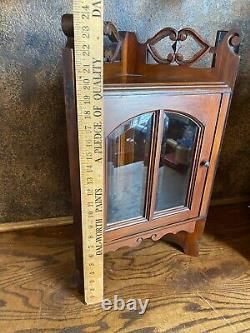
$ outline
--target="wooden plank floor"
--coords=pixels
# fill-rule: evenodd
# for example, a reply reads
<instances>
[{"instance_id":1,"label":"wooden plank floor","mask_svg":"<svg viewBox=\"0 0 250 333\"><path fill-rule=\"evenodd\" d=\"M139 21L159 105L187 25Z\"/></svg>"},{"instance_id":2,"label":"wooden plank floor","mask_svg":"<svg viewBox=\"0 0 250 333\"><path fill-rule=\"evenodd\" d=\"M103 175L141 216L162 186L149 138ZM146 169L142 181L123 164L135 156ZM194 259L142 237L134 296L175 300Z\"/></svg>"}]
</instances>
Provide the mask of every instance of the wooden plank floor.
<instances>
[{"instance_id":1,"label":"wooden plank floor","mask_svg":"<svg viewBox=\"0 0 250 333\"><path fill-rule=\"evenodd\" d=\"M138 333L169 332L227 332L250 332L250 267L249 263L250 251L250 227L249 210L246 205L211 207L206 232L201 244L201 249L199 258L188 257L172 246L160 241L156 243L145 241L142 246L136 249L123 249L105 256L105 296L112 299L114 294L121 296L126 300L130 298L151 298L146 312L142 317L137 312L121 311L112 311L104 312L99 305L87 306L82 304L75 288L74 258L71 226L24 231L2 234L0 241L0 333L45 333L79 333L116 332L122 333L133 332Z\"/></svg>"}]
</instances>

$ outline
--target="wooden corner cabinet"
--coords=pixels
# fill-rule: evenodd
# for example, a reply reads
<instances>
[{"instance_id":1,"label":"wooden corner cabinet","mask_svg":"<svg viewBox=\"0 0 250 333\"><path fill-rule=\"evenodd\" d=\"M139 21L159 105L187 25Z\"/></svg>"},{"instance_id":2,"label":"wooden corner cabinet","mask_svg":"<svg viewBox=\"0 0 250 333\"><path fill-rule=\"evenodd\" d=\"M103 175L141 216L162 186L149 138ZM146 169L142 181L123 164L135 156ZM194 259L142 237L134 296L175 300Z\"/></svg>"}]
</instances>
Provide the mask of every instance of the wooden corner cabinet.
<instances>
[{"instance_id":1,"label":"wooden corner cabinet","mask_svg":"<svg viewBox=\"0 0 250 333\"><path fill-rule=\"evenodd\" d=\"M105 47L104 54L104 114L106 149L106 224L104 238L104 252L113 251L126 246L132 247L137 246L145 239L150 238L155 241L165 239L176 243L181 246L186 254L198 256L198 242L203 232L220 148L239 63L238 53L240 41L239 33L235 31L218 31L215 46L211 46L208 42L192 29L188 28L177 31L172 28L165 28L144 43L139 43L134 32L118 32L112 23L104 22ZM80 184L78 150L77 120L75 94L73 16L66 13L63 17L63 30L67 37L67 45L63 51L65 95L72 198L76 241L77 269L82 277L82 249Z\"/></svg>"}]
</instances>

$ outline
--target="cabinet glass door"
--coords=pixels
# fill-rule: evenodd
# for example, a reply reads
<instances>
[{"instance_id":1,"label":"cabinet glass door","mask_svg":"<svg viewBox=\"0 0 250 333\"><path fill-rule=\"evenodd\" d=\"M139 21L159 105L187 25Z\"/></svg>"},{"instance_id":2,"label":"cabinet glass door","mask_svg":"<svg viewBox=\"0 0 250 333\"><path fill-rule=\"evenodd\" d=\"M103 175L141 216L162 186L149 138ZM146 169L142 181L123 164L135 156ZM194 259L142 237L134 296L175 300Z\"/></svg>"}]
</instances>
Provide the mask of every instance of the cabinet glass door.
<instances>
[{"instance_id":1,"label":"cabinet glass door","mask_svg":"<svg viewBox=\"0 0 250 333\"><path fill-rule=\"evenodd\" d=\"M128 224L134 221L141 222L154 219L160 216L171 214L176 211L191 209L192 182L196 173L194 171L196 154L199 150L200 135L203 127L192 118L180 112L159 110L138 115L126 121L113 130L107 137L107 224L112 225L122 222Z\"/></svg>"},{"instance_id":2,"label":"cabinet glass door","mask_svg":"<svg viewBox=\"0 0 250 333\"><path fill-rule=\"evenodd\" d=\"M165 111L163 117L163 128L159 162L158 179L155 208L156 213L166 210L184 206L187 206L188 197L193 164L199 130L199 126L190 118L182 114L168 111Z\"/></svg>"},{"instance_id":3,"label":"cabinet glass door","mask_svg":"<svg viewBox=\"0 0 250 333\"><path fill-rule=\"evenodd\" d=\"M208 200L208 187L207 183L211 155L221 98L221 94L187 95L180 96L157 93L144 94L119 95L107 95L105 101L106 114L105 123L106 151L106 231L116 233L116 237L120 237L119 230L120 226L130 234L135 231L151 230L164 226L194 219L199 216L202 209L202 200Z\"/></svg>"},{"instance_id":4,"label":"cabinet glass door","mask_svg":"<svg viewBox=\"0 0 250 333\"><path fill-rule=\"evenodd\" d=\"M109 225L119 222L132 219L145 217L145 204L150 153L154 112L150 112L135 117L122 124L111 133L107 138L107 203L107 222Z\"/></svg>"}]
</instances>

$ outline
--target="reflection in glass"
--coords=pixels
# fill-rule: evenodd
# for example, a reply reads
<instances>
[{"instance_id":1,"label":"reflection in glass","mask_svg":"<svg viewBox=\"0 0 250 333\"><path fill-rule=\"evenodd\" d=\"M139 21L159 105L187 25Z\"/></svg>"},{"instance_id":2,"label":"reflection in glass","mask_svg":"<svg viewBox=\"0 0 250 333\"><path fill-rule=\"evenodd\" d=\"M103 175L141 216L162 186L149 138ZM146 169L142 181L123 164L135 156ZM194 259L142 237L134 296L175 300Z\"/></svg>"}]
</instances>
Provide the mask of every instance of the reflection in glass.
<instances>
[{"instance_id":1,"label":"reflection in glass","mask_svg":"<svg viewBox=\"0 0 250 333\"><path fill-rule=\"evenodd\" d=\"M108 192L107 220L109 224L133 218L144 216L146 187L149 160L153 118L153 113L151 112L136 117L124 123L116 129L108 136L107 143L107 151L108 157L107 170Z\"/></svg>"},{"instance_id":2,"label":"reflection in glass","mask_svg":"<svg viewBox=\"0 0 250 333\"><path fill-rule=\"evenodd\" d=\"M192 165L198 133L198 126L189 118L177 113L165 112L164 115L164 125L163 136L160 159L159 174L156 202L156 211L159 211L180 206L185 206L186 202L191 173Z\"/></svg>"}]
</instances>

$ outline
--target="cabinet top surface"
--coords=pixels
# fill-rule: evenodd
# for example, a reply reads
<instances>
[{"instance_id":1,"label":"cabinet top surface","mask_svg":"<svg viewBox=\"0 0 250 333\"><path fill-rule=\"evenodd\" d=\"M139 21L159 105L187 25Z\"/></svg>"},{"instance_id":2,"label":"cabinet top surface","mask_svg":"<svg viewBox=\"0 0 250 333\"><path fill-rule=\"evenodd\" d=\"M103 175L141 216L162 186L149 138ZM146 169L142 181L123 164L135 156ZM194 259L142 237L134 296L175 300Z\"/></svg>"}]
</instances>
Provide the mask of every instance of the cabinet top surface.
<instances>
[{"instance_id":1,"label":"cabinet top surface","mask_svg":"<svg viewBox=\"0 0 250 333\"><path fill-rule=\"evenodd\" d=\"M212 70L208 70L205 74L198 70L187 68L180 79L177 72L158 72L158 74L151 75L150 73L139 74L115 74L111 76L104 76L104 91L142 91L169 92L179 90L188 91L213 92L231 92L232 88L224 82L219 80L214 80L214 74Z\"/></svg>"},{"instance_id":2,"label":"cabinet top surface","mask_svg":"<svg viewBox=\"0 0 250 333\"><path fill-rule=\"evenodd\" d=\"M140 91L150 90L171 91L182 90L189 91L193 90L203 92L209 91L224 92L228 92L232 91L235 83L240 58L239 55L240 35L238 31L218 31L216 41L214 46L192 28L184 28L178 31L174 28L168 27L162 29L144 43L139 42L135 33L123 31L119 32L111 22L104 22L104 91L120 90L125 91L135 90ZM64 32L68 39L66 49L71 50L72 54L71 61L73 60L74 44L73 15L65 14L62 21L62 27ZM210 64L210 66L204 66Z\"/></svg>"}]
</instances>

